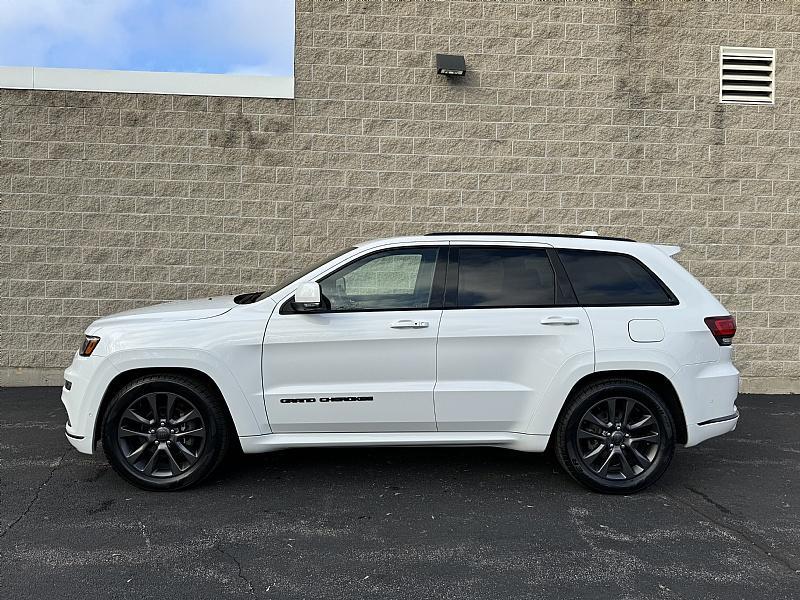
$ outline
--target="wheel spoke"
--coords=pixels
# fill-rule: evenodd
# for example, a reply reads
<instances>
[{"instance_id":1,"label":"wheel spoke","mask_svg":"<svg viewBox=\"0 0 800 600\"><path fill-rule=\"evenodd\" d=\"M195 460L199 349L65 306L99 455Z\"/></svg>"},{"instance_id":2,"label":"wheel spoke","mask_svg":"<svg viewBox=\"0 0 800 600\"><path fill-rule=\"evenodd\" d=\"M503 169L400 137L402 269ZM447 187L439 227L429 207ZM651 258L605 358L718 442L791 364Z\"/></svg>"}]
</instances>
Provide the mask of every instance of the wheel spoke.
<instances>
[{"instance_id":1,"label":"wheel spoke","mask_svg":"<svg viewBox=\"0 0 800 600\"><path fill-rule=\"evenodd\" d=\"M590 464L594 462L602 453L606 448L605 446L601 444L587 454L582 456L583 460L589 462Z\"/></svg>"},{"instance_id":2,"label":"wheel spoke","mask_svg":"<svg viewBox=\"0 0 800 600\"><path fill-rule=\"evenodd\" d=\"M600 476L605 477L607 476L610 465L613 458L616 452L611 451L608 455L598 471L597 472Z\"/></svg>"},{"instance_id":3,"label":"wheel spoke","mask_svg":"<svg viewBox=\"0 0 800 600\"><path fill-rule=\"evenodd\" d=\"M161 445L159 445L154 451L152 455L146 464L143 469L144 474L151 476L155 467L156 460L161 450Z\"/></svg>"},{"instance_id":4,"label":"wheel spoke","mask_svg":"<svg viewBox=\"0 0 800 600\"><path fill-rule=\"evenodd\" d=\"M174 408L176 397L174 394L167 394L166 412L165 417L169 422L171 420Z\"/></svg>"},{"instance_id":5,"label":"wheel spoke","mask_svg":"<svg viewBox=\"0 0 800 600\"><path fill-rule=\"evenodd\" d=\"M178 425L199 417L200 417L199 412L193 408L192 410L178 418L173 420L171 424Z\"/></svg>"},{"instance_id":6,"label":"wheel spoke","mask_svg":"<svg viewBox=\"0 0 800 600\"><path fill-rule=\"evenodd\" d=\"M633 409L635 402L630 399L626 399L625 404L623 417L621 422L623 426L627 426L628 422L632 408Z\"/></svg>"},{"instance_id":7,"label":"wheel spoke","mask_svg":"<svg viewBox=\"0 0 800 600\"><path fill-rule=\"evenodd\" d=\"M190 450L181 442L177 441L175 445L182 454L188 459L190 464L194 463L197 459L197 456Z\"/></svg>"},{"instance_id":8,"label":"wheel spoke","mask_svg":"<svg viewBox=\"0 0 800 600\"><path fill-rule=\"evenodd\" d=\"M153 421L158 423L159 417L157 402L157 398L155 394L148 394L146 397L153 415Z\"/></svg>"},{"instance_id":9,"label":"wheel spoke","mask_svg":"<svg viewBox=\"0 0 800 600\"><path fill-rule=\"evenodd\" d=\"M589 410L583 417L583 421L587 421L601 428L605 429L608 423L602 420Z\"/></svg>"},{"instance_id":10,"label":"wheel spoke","mask_svg":"<svg viewBox=\"0 0 800 600\"><path fill-rule=\"evenodd\" d=\"M130 463L135 463L141 455L142 455L149 445L149 441L145 441L143 444L129 454L125 456L126 460Z\"/></svg>"},{"instance_id":11,"label":"wheel spoke","mask_svg":"<svg viewBox=\"0 0 800 600\"><path fill-rule=\"evenodd\" d=\"M128 408L124 413L123 418L127 418L129 419L145 425L151 425L152 421L142 416L135 412L132 408Z\"/></svg>"},{"instance_id":12,"label":"wheel spoke","mask_svg":"<svg viewBox=\"0 0 800 600\"><path fill-rule=\"evenodd\" d=\"M655 443L659 440L660 436L657 432L637 437L632 437L629 441L631 444L641 442L646 442Z\"/></svg>"},{"instance_id":13,"label":"wheel spoke","mask_svg":"<svg viewBox=\"0 0 800 600\"><path fill-rule=\"evenodd\" d=\"M639 421L630 425L629 424L629 429L638 429L645 426L653 424L655 422L652 415L648 414L643 418Z\"/></svg>"},{"instance_id":14,"label":"wheel spoke","mask_svg":"<svg viewBox=\"0 0 800 600\"><path fill-rule=\"evenodd\" d=\"M629 479L635 476L635 474L625 454L624 450L620 449L619 453L618 453L620 460L622 472L626 479Z\"/></svg>"},{"instance_id":15,"label":"wheel spoke","mask_svg":"<svg viewBox=\"0 0 800 600\"><path fill-rule=\"evenodd\" d=\"M198 428L194 429L176 433L174 438L179 438L188 436L192 437L196 437L205 438L205 428Z\"/></svg>"},{"instance_id":16,"label":"wheel spoke","mask_svg":"<svg viewBox=\"0 0 800 600\"><path fill-rule=\"evenodd\" d=\"M164 451L168 457L170 468L172 475L177 475L181 473L181 469L174 457L169 446L165 445L164 447Z\"/></svg>"},{"instance_id":17,"label":"wheel spoke","mask_svg":"<svg viewBox=\"0 0 800 600\"><path fill-rule=\"evenodd\" d=\"M582 429L578 429L578 439L593 439L601 441L605 441L605 437L597 433Z\"/></svg>"},{"instance_id":18,"label":"wheel spoke","mask_svg":"<svg viewBox=\"0 0 800 600\"><path fill-rule=\"evenodd\" d=\"M616 397L611 397L606 400L606 402L608 409L608 421L612 423L616 422Z\"/></svg>"},{"instance_id":19,"label":"wheel spoke","mask_svg":"<svg viewBox=\"0 0 800 600\"><path fill-rule=\"evenodd\" d=\"M631 446L629 448L634 458L638 464L642 469L647 469L651 465L651 461L646 457L638 451L638 450Z\"/></svg>"},{"instance_id":20,"label":"wheel spoke","mask_svg":"<svg viewBox=\"0 0 800 600\"><path fill-rule=\"evenodd\" d=\"M149 434L142 432L136 431L120 426L119 429L119 434L118 432L119 437L140 437L149 438Z\"/></svg>"}]
</instances>

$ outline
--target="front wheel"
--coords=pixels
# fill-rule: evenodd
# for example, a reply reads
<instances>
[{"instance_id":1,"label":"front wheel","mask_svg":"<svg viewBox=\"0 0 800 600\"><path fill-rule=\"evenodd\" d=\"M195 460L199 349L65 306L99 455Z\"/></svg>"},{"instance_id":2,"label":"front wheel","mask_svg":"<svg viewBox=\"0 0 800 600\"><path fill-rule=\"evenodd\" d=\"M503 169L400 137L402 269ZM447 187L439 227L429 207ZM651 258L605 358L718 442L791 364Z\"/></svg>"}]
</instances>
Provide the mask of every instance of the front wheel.
<instances>
[{"instance_id":1,"label":"front wheel","mask_svg":"<svg viewBox=\"0 0 800 600\"><path fill-rule=\"evenodd\" d=\"M222 400L216 392L197 380L184 376L168 374L157 374L137 378L121 388L111 400L105 412L102 429L102 440L104 452L115 471L128 481L141 488L158 491L178 490L194 485L209 475L222 461L230 445L231 428Z\"/></svg>"},{"instance_id":2,"label":"front wheel","mask_svg":"<svg viewBox=\"0 0 800 600\"><path fill-rule=\"evenodd\" d=\"M590 489L604 493L627 494L638 492L651 485L661 477L673 457L675 446L675 426L667 405L657 392L635 380L616 379L604 381L588 386L572 398L556 428L555 437L555 451L560 464L575 479Z\"/></svg>"}]
</instances>

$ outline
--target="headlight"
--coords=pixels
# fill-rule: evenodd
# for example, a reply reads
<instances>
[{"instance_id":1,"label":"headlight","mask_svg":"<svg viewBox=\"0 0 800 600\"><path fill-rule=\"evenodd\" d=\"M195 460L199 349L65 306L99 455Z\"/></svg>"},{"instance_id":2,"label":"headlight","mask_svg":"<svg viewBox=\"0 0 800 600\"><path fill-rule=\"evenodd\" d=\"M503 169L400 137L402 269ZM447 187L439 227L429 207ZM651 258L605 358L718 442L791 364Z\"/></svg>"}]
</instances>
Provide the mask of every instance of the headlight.
<instances>
[{"instance_id":1,"label":"headlight","mask_svg":"<svg viewBox=\"0 0 800 600\"><path fill-rule=\"evenodd\" d=\"M86 357L90 356L96 347L100 340L100 337L86 335L84 341L80 350L79 354Z\"/></svg>"}]
</instances>

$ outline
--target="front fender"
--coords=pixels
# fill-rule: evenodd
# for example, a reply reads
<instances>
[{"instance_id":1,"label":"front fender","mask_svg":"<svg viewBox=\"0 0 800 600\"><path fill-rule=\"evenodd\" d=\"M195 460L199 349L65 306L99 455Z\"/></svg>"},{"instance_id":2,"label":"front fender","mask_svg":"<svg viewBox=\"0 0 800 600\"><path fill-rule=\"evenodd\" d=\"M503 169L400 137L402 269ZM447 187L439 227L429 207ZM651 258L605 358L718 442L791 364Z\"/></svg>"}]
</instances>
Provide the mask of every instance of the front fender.
<instances>
[{"instance_id":1,"label":"front fender","mask_svg":"<svg viewBox=\"0 0 800 600\"><path fill-rule=\"evenodd\" d=\"M190 349L177 348L157 351L153 349L139 350L134 349L117 352L108 357L114 364L117 370L121 373L135 369L168 368L183 368L192 369L202 372L214 381L222 394L231 415L238 436L257 435L272 432L268 424L262 392L248 397L233 374L225 363L206 351L194 348Z\"/></svg>"},{"instance_id":2,"label":"front fender","mask_svg":"<svg viewBox=\"0 0 800 600\"><path fill-rule=\"evenodd\" d=\"M109 386L116 377L132 370L182 369L192 369L203 373L213 380L222 394L228 408L238 436L258 435L270 433L262 393L247 396L229 368L223 362L204 350L175 348L163 349L148 348L117 351L105 357L76 357L72 364L65 372L65 378L72 382L72 389L62 391L62 399L67 409L70 422L66 431L74 446L84 452L92 452L95 444L94 431L102 400Z\"/></svg>"}]
</instances>

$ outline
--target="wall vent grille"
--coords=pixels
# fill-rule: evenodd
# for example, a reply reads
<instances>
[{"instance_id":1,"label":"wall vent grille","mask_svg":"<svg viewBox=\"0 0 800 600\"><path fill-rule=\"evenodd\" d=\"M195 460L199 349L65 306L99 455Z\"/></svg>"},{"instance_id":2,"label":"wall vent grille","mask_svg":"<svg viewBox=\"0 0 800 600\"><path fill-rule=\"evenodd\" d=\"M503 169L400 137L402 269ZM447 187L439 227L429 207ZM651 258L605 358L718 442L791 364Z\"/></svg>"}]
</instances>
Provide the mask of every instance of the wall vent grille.
<instances>
[{"instance_id":1,"label":"wall vent grille","mask_svg":"<svg viewBox=\"0 0 800 600\"><path fill-rule=\"evenodd\" d=\"M775 50L766 48L724 47L720 47L720 102L725 103L752 104L774 104L775 78Z\"/></svg>"}]
</instances>

